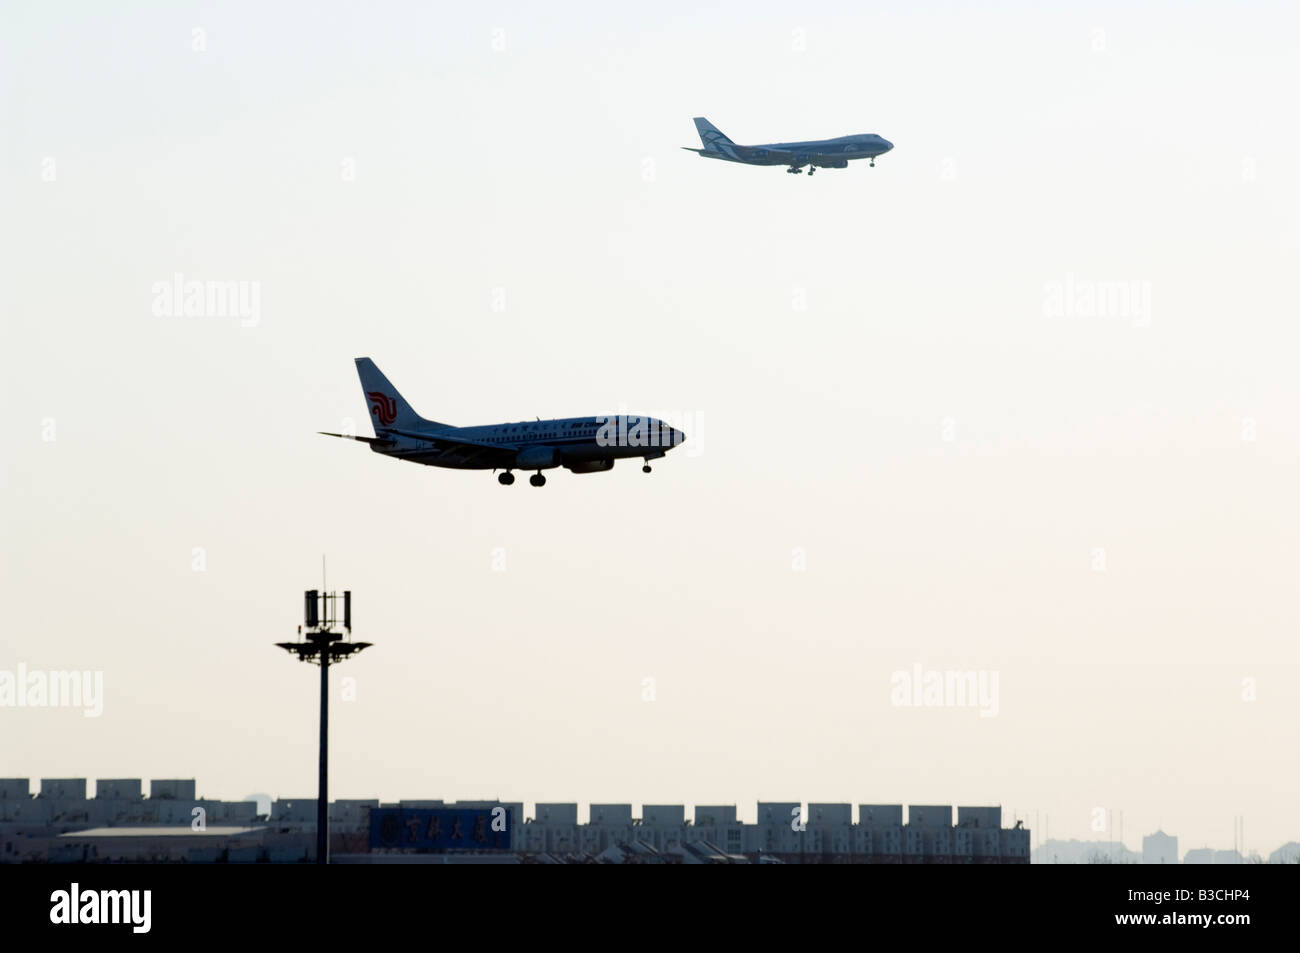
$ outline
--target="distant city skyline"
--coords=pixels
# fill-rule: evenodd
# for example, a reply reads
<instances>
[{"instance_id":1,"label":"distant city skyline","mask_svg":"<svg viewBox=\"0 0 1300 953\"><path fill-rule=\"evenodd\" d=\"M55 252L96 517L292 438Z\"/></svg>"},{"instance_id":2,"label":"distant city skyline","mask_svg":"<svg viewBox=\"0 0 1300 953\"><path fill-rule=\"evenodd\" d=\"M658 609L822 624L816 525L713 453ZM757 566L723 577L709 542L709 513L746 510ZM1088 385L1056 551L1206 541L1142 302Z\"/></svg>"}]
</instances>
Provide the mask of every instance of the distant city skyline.
<instances>
[{"instance_id":1,"label":"distant city skyline","mask_svg":"<svg viewBox=\"0 0 1300 953\"><path fill-rule=\"evenodd\" d=\"M837 819L857 827L879 821L879 810L896 811L899 824L933 823L933 812L947 809L949 821L960 827L963 811L981 818L994 811L1001 826L1009 829L1024 826L1031 839L1028 849L1033 863L1300 863L1300 841L1293 839L1269 851L1250 848L1244 852L1204 845L1179 852L1177 836L1158 830L1142 836L1141 850L1131 850L1123 840L1042 838L1040 830L1028 826L1020 813L998 805L881 805L843 801L766 802L782 807L782 828L787 807L791 815L791 828L821 821L824 809L835 809ZM105 800L118 808L130 802L156 800L181 806L173 819L190 817L188 802L210 805L245 805L256 802L256 816L237 812L237 819L220 806L215 817L227 822L257 823L265 816L277 822L292 819L295 830L314 829L315 798L250 794L233 802L202 797L196 779L150 780L131 778L93 779L78 777L55 779L0 778L0 828L20 822L25 812L13 813L14 803L39 797L66 805L74 802L86 805ZM763 824L764 802L759 802L752 814L735 804L721 806L682 802L671 804L629 801L602 802L537 802L506 798L460 799L433 797L404 797L389 801L377 798L331 798L331 821L343 816L364 829L363 803L428 807L437 804L455 807L501 804L517 806L521 822L543 822L557 808L577 826L603 822L611 808L625 813L628 819L659 820L664 811L677 811L684 825L716 824L721 810L734 822L746 825ZM108 826L138 824L141 818L111 820L107 815L102 819ZM61 810L65 826L68 820L67 810ZM155 818L153 823L167 823L167 818Z\"/></svg>"}]
</instances>

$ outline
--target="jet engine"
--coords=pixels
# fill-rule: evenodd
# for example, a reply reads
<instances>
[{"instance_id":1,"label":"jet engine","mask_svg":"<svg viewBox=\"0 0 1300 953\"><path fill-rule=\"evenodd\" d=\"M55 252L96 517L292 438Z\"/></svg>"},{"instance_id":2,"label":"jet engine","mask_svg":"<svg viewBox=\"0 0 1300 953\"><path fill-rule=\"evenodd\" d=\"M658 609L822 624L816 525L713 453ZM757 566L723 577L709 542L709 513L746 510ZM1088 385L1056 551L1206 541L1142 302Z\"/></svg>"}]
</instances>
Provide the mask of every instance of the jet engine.
<instances>
[{"instance_id":1,"label":"jet engine","mask_svg":"<svg viewBox=\"0 0 1300 953\"><path fill-rule=\"evenodd\" d=\"M565 467L574 473L587 473L608 471L613 469L615 461L611 459L604 460L584 461L565 464Z\"/></svg>"},{"instance_id":2,"label":"jet engine","mask_svg":"<svg viewBox=\"0 0 1300 953\"><path fill-rule=\"evenodd\" d=\"M555 447L545 446L533 446L519 451L516 455L515 467L524 470L537 470L556 467L560 465L560 453Z\"/></svg>"}]
</instances>

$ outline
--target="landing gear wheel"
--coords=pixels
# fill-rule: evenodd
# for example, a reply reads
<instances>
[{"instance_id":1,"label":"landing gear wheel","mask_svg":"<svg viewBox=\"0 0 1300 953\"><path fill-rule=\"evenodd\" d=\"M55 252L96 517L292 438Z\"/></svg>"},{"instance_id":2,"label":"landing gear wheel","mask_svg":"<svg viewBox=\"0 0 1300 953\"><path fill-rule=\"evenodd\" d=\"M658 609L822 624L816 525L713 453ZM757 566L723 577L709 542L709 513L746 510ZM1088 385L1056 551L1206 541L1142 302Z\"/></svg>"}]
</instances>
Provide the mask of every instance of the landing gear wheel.
<instances>
[{"instance_id":1,"label":"landing gear wheel","mask_svg":"<svg viewBox=\"0 0 1300 953\"><path fill-rule=\"evenodd\" d=\"M511 485L516 481L513 473L506 471L498 475L498 482L502 485Z\"/></svg>"},{"instance_id":2,"label":"landing gear wheel","mask_svg":"<svg viewBox=\"0 0 1300 953\"><path fill-rule=\"evenodd\" d=\"M649 473L653 471L651 467L648 463L642 466L642 473Z\"/></svg>"},{"instance_id":3,"label":"landing gear wheel","mask_svg":"<svg viewBox=\"0 0 1300 953\"><path fill-rule=\"evenodd\" d=\"M868 166L873 168L875 167L874 158L873 156Z\"/></svg>"},{"instance_id":4,"label":"landing gear wheel","mask_svg":"<svg viewBox=\"0 0 1300 953\"><path fill-rule=\"evenodd\" d=\"M811 177L814 173L815 171L815 167L810 167L808 171L808 175Z\"/></svg>"},{"instance_id":5,"label":"landing gear wheel","mask_svg":"<svg viewBox=\"0 0 1300 953\"><path fill-rule=\"evenodd\" d=\"M536 473L530 477L529 481L532 486L537 487L545 486L546 478L540 473Z\"/></svg>"}]
</instances>

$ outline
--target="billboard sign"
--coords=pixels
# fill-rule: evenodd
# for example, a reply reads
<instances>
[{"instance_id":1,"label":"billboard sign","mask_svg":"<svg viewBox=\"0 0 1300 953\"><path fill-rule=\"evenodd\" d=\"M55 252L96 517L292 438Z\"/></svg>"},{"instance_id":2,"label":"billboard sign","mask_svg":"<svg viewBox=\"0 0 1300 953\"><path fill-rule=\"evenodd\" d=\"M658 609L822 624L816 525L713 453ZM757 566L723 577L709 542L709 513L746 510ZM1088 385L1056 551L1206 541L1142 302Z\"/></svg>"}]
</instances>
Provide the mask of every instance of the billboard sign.
<instances>
[{"instance_id":1,"label":"billboard sign","mask_svg":"<svg viewBox=\"0 0 1300 953\"><path fill-rule=\"evenodd\" d=\"M370 808L370 849L447 850L510 850L511 844L512 818L510 808L499 806L491 808L458 809L454 808L427 809L417 808Z\"/></svg>"}]
</instances>

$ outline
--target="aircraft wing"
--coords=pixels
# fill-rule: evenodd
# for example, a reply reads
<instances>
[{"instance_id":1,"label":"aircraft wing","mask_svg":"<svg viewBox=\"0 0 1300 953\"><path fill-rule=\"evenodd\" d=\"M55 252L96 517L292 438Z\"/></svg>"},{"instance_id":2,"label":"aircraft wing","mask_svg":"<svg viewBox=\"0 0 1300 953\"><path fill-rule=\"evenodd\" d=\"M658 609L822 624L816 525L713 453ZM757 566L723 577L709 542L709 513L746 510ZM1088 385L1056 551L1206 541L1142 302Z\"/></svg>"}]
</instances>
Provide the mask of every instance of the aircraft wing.
<instances>
[{"instance_id":1,"label":"aircraft wing","mask_svg":"<svg viewBox=\"0 0 1300 953\"><path fill-rule=\"evenodd\" d=\"M452 447L479 448L491 450L509 450L514 453L518 448L513 445L494 444L472 440L458 436L449 436L433 432L412 431L392 428L383 428L381 432L385 434L391 434L431 442L436 445Z\"/></svg>"},{"instance_id":2,"label":"aircraft wing","mask_svg":"<svg viewBox=\"0 0 1300 953\"><path fill-rule=\"evenodd\" d=\"M434 432L422 432L388 428L384 428L381 433L406 437L432 443L435 449L445 453L468 453L470 457L479 456L486 456L490 459L499 458L504 466L513 465L517 447L513 445L500 445L471 440L462 437L445 435Z\"/></svg>"},{"instance_id":3,"label":"aircraft wing","mask_svg":"<svg viewBox=\"0 0 1300 953\"><path fill-rule=\"evenodd\" d=\"M383 428L375 438L324 432L319 432L324 435L363 442L382 448L395 445L395 441L385 435L401 436L428 442L434 444L434 449L443 453L465 453L469 459L476 456L486 456L490 459L499 459L502 466L513 466L517 446L490 444L458 437L447 436L432 432L424 432L387 428Z\"/></svg>"},{"instance_id":4,"label":"aircraft wing","mask_svg":"<svg viewBox=\"0 0 1300 953\"><path fill-rule=\"evenodd\" d=\"M690 151L705 157L717 158L743 162L759 162L792 163L800 157L795 152L767 147L756 147L727 144L733 154L727 154L718 150L700 149L689 147L680 147L686 151Z\"/></svg>"},{"instance_id":5,"label":"aircraft wing","mask_svg":"<svg viewBox=\"0 0 1300 953\"><path fill-rule=\"evenodd\" d=\"M744 156L749 159L769 161L774 160L787 163L791 163L801 157L795 152L767 147L745 147Z\"/></svg>"}]
</instances>

